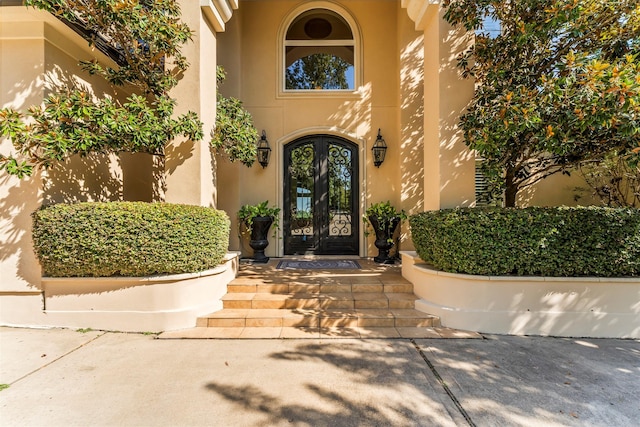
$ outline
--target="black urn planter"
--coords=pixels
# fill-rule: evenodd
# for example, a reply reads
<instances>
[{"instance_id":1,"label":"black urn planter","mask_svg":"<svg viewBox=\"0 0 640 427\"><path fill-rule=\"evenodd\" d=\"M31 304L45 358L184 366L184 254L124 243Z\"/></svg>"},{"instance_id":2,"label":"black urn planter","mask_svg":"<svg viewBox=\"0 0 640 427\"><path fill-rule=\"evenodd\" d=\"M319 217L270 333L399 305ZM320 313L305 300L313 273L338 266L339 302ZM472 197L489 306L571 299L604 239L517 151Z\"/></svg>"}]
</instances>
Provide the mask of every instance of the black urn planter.
<instances>
[{"instance_id":1,"label":"black urn planter","mask_svg":"<svg viewBox=\"0 0 640 427\"><path fill-rule=\"evenodd\" d=\"M254 251L254 263L267 263L270 257L266 257L264 251L269 244L268 239L268 234L271 226L274 220L272 216L259 216L253 218L250 240L249 245Z\"/></svg>"},{"instance_id":2,"label":"black urn planter","mask_svg":"<svg viewBox=\"0 0 640 427\"><path fill-rule=\"evenodd\" d=\"M387 264L394 264L395 260L389 257L389 251L394 245L392 238L398 225L402 219L399 216L389 220L381 221L380 222L377 216L369 216L369 220L376 234L376 239L374 243L379 252L377 256L373 258L376 263Z\"/></svg>"}]
</instances>

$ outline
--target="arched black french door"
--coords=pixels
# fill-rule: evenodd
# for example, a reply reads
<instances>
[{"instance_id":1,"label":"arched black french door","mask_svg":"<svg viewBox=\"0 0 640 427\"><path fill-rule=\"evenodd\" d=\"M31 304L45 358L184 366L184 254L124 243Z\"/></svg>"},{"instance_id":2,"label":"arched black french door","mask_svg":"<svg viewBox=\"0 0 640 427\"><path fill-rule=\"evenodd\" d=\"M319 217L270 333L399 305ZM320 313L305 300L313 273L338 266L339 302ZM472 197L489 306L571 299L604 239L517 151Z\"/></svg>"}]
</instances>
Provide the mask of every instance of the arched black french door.
<instances>
[{"instance_id":1,"label":"arched black french door","mask_svg":"<svg viewBox=\"0 0 640 427\"><path fill-rule=\"evenodd\" d=\"M284 146L284 206L283 213L284 251L285 255L315 254L320 255L338 254L343 255L355 255L359 254L358 161L358 149L357 145L338 137L327 135L314 135L301 138Z\"/></svg>"}]
</instances>

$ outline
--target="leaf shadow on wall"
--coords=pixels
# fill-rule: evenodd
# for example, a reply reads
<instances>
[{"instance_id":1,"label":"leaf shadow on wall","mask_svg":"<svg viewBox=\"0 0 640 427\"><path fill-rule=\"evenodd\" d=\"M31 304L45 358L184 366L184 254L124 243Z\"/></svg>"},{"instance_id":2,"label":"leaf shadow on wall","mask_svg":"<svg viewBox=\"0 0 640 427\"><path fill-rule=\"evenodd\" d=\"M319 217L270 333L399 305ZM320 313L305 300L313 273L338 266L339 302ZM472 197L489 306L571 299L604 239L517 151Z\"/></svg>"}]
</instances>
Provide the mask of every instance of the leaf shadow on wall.
<instances>
[{"instance_id":1,"label":"leaf shadow on wall","mask_svg":"<svg viewBox=\"0 0 640 427\"><path fill-rule=\"evenodd\" d=\"M55 164L48 171L36 171L32 177L21 179L9 175L4 171L0 172L0 254L0 262L8 262L3 268L3 276L17 278L16 282L24 281L31 287L39 288L41 275L33 249L31 234L32 227L31 214L42 205L58 203L75 203L85 201L109 201L128 200L151 201L162 200L164 193L164 161L163 157L140 153L99 154L95 153L84 156L77 155ZM119 96L116 92L101 91L78 77L56 66L45 77L43 87L32 80L25 79L14 83L6 96L14 101L6 106L25 111L31 101L41 100L40 93L44 90L45 94L64 91L70 88L86 91L97 96ZM10 141L4 140L2 154L7 155L14 151ZM21 289L11 284L7 289ZM9 260L16 256L16 263Z\"/></svg>"}]
</instances>

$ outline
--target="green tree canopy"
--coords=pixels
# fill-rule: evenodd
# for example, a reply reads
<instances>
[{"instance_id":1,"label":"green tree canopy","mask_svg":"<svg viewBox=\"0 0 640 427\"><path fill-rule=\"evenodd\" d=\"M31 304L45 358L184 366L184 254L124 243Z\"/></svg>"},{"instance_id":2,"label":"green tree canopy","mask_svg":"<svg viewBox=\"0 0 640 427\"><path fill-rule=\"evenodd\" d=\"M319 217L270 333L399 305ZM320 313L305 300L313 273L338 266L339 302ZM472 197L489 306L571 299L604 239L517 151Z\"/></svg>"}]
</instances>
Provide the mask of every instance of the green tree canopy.
<instances>
[{"instance_id":1,"label":"green tree canopy","mask_svg":"<svg viewBox=\"0 0 640 427\"><path fill-rule=\"evenodd\" d=\"M251 115L243 106L241 101L233 97L225 97L218 91L217 96L216 117L215 126L211 133L212 138L210 144L218 153L226 157L232 162L238 161L248 167L252 166L256 159L257 153L257 141L259 137L258 133L253 124L253 119ZM216 78L218 87L223 82L226 77L225 70L218 65Z\"/></svg>"},{"instance_id":2,"label":"green tree canopy","mask_svg":"<svg viewBox=\"0 0 640 427\"><path fill-rule=\"evenodd\" d=\"M107 97L99 99L80 88L59 88L46 98L43 106L33 106L25 113L9 109L0 109L0 136L10 137L17 154L0 155L0 169L19 176L31 175L34 167L48 167L52 162L62 160L74 154L86 155L91 152L145 152L162 155L166 144L179 134L197 141L202 138L202 124L193 111L173 118L175 101L169 97L169 91L177 85L179 76L189 67L186 59L181 53L182 46L190 40L192 32L180 19L181 13L176 0L27 0L26 4L49 12L62 19L88 30L92 37L88 43L93 44L99 39L106 42L118 52L118 67L105 66L94 59L79 62L86 72L104 77L110 85L132 87L136 93L123 102Z\"/></svg>"},{"instance_id":3,"label":"green tree canopy","mask_svg":"<svg viewBox=\"0 0 640 427\"><path fill-rule=\"evenodd\" d=\"M505 205L514 207L517 192L554 173L566 172L584 160L599 158L613 150L637 163L640 149L640 4L635 0L520 0L515 2L506 0L445 0L445 19L452 24L461 25L477 34L474 46L457 59L464 76L476 78L477 85L475 95L468 110L460 119L466 143L484 159L483 170L495 190L505 190ZM500 34L490 35L486 30L486 22L500 22Z\"/></svg>"}]
</instances>

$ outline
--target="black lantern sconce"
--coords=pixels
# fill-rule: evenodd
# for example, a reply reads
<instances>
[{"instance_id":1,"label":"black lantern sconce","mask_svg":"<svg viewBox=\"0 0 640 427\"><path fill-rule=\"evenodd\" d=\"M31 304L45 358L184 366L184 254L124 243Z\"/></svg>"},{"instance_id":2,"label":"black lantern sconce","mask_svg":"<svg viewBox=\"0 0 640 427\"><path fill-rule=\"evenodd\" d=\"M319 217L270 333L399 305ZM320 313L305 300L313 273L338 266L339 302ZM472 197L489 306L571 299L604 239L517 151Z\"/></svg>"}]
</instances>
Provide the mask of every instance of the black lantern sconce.
<instances>
[{"instance_id":1,"label":"black lantern sconce","mask_svg":"<svg viewBox=\"0 0 640 427\"><path fill-rule=\"evenodd\" d=\"M387 149L387 145L381 134L380 128L378 132L377 138L372 148L373 156L373 161L375 166L378 167L383 163L385 158Z\"/></svg>"},{"instance_id":2,"label":"black lantern sconce","mask_svg":"<svg viewBox=\"0 0 640 427\"><path fill-rule=\"evenodd\" d=\"M262 135L257 145L257 158L262 167L265 168L268 166L270 158L271 151L271 147L270 147L266 137L266 133L263 129Z\"/></svg>"}]
</instances>

